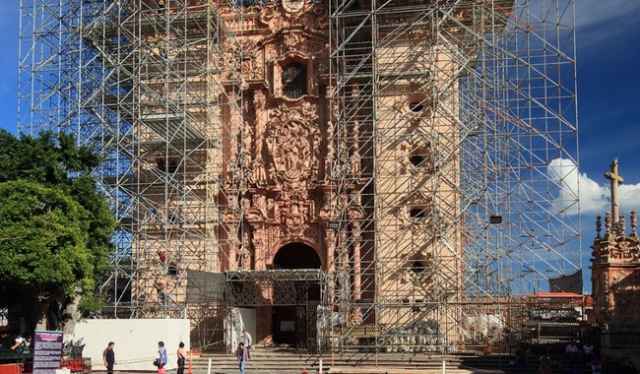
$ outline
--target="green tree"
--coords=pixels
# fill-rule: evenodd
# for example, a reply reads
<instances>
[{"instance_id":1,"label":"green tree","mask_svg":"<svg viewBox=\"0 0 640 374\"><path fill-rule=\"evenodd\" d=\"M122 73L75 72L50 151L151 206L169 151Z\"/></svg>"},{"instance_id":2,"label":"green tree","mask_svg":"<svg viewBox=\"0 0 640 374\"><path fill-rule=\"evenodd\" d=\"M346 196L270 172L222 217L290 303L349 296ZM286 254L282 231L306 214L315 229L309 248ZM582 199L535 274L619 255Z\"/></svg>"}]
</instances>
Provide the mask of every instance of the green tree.
<instances>
[{"instance_id":1,"label":"green tree","mask_svg":"<svg viewBox=\"0 0 640 374\"><path fill-rule=\"evenodd\" d=\"M97 308L101 305L94 292L96 284L104 275L108 267L108 256L112 249L111 238L116 225L105 198L100 192L90 173L101 161L89 147L78 146L74 137L67 134L44 133L37 137L16 137L5 131L0 131L0 254L0 304L22 305L23 312L30 309L32 315L28 316L32 323L41 317L48 300L58 300L64 307L79 291L84 312ZM30 304L37 307L29 309Z\"/></svg>"}]
</instances>

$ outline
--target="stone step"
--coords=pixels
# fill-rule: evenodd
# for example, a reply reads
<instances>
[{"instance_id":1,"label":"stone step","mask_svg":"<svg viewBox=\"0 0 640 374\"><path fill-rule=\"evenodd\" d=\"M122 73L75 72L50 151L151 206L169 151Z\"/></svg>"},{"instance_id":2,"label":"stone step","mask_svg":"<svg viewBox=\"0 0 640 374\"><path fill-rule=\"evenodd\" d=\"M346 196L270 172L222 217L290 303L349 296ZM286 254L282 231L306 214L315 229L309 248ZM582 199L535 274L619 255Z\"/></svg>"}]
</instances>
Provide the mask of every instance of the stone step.
<instances>
[{"instance_id":1,"label":"stone step","mask_svg":"<svg viewBox=\"0 0 640 374\"><path fill-rule=\"evenodd\" d=\"M402 368L394 369L374 367L360 367L356 368L348 367L333 367L326 373L331 374L442 374L442 367L430 369L406 369ZM467 369L452 368L447 368L445 373L452 374L471 374L475 372ZM500 371L495 371L496 374L503 373Z\"/></svg>"},{"instance_id":2,"label":"stone step","mask_svg":"<svg viewBox=\"0 0 640 374\"><path fill-rule=\"evenodd\" d=\"M383 366L387 367L392 366L408 367L438 366L442 364L440 360L417 362L401 362L379 361L376 363L372 361L357 362L337 360L335 361L323 361L323 365L344 366L358 366L362 365L371 366ZM314 360L302 361L272 361L250 360L249 362L253 365L276 366L304 365L311 366L318 366L318 361ZM232 364L238 362L234 359L228 359L230 360L211 361L211 366L218 366ZM208 361L191 362L192 367L206 367L210 364ZM463 363L459 361L447 361L447 365L458 366ZM495 364L489 363L481 363L478 365L487 366L496 366Z\"/></svg>"},{"instance_id":3,"label":"stone step","mask_svg":"<svg viewBox=\"0 0 640 374\"><path fill-rule=\"evenodd\" d=\"M442 360L442 356L422 356L400 357L388 357L371 355L322 355L323 360L328 360L332 359L337 360L368 360L389 361L423 361ZM252 359L273 360L303 360L312 359L316 360L320 357L316 355L292 356L287 355L273 356L266 356L251 354ZM205 357L193 357L193 360L202 360L206 361L210 359L214 360L235 357L231 354L225 354L223 355ZM473 359L474 360L480 360L476 357L465 357L447 356L446 359L450 361L457 361ZM494 361L499 360L508 360L509 358L497 358L487 358L484 360L490 360Z\"/></svg>"}]
</instances>

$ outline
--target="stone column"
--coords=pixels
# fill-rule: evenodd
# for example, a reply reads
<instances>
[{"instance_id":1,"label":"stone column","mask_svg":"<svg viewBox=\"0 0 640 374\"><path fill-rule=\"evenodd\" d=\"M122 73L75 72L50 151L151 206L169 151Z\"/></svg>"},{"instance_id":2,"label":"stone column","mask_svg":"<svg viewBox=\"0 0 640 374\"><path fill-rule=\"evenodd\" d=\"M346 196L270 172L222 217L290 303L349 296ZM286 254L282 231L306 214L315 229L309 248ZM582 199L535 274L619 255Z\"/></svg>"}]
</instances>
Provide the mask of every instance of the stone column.
<instances>
[{"instance_id":1,"label":"stone column","mask_svg":"<svg viewBox=\"0 0 640 374\"><path fill-rule=\"evenodd\" d=\"M354 276L353 287L353 296L354 300L360 300L361 296L361 230L361 226L359 222L354 222L352 231L354 244L353 247L353 272Z\"/></svg>"},{"instance_id":2,"label":"stone column","mask_svg":"<svg viewBox=\"0 0 640 374\"><path fill-rule=\"evenodd\" d=\"M353 239L353 280L352 297L355 302L360 302L362 292L361 287L361 226L360 222L354 222L352 231ZM360 308L356 307L352 312L352 321L359 323L362 321L362 314Z\"/></svg>"},{"instance_id":3,"label":"stone column","mask_svg":"<svg viewBox=\"0 0 640 374\"><path fill-rule=\"evenodd\" d=\"M238 102L238 97L236 93L230 92L227 99L230 105L228 105L228 124L227 122L226 127L228 146L228 160L227 173L235 173L239 171L232 169L237 164L236 162L238 155L238 134L242 125L243 127L241 103ZM234 178L234 174L229 174L229 178Z\"/></svg>"},{"instance_id":4,"label":"stone column","mask_svg":"<svg viewBox=\"0 0 640 374\"><path fill-rule=\"evenodd\" d=\"M330 277L328 286L327 288L328 300L330 304L333 303L335 292L335 234L333 230L329 228L325 228L325 237L326 259L326 270Z\"/></svg>"}]
</instances>

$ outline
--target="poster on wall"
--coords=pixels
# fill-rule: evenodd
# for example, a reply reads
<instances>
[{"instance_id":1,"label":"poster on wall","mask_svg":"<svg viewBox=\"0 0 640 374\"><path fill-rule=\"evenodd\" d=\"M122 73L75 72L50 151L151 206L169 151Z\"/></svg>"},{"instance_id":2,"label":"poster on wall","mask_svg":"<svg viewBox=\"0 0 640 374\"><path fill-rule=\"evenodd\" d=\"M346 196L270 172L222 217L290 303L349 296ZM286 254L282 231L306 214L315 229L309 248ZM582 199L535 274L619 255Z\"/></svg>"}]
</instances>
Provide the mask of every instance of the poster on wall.
<instances>
[{"instance_id":1,"label":"poster on wall","mask_svg":"<svg viewBox=\"0 0 640 374\"><path fill-rule=\"evenodd\" d=\"M60 368L63 346L63 333L60 331L36 331L34 335L33 374L55 374L55 370Z\"/></svg>"}]
</instances>

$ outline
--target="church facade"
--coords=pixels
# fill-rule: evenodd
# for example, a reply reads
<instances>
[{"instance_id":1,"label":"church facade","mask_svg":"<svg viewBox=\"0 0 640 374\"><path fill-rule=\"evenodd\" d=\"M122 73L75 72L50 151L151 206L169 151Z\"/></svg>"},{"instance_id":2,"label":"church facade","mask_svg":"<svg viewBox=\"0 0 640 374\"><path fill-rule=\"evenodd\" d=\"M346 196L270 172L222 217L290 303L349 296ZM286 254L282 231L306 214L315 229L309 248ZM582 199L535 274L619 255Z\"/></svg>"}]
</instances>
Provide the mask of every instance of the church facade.
<instances>
[{"instance_id":1,"label":"church facade","mask_svg":"<svg viewBox=\"0 0 640 374\"><path fill-rule=\"evenodd\" d=\"M247 2L217 7L220 27L229 31L219 39L219 51L196 41L188 48L209 67L206 73L190 79L188 96L222 104L218 106L186 106L185 115L201 127L177 140L202 144L182 159L173 160L170 153L149 152L143 156L145 168L157 168L182 182L192 199L148 188L140 194L155 206L152 213L162 224L150 219L140 226L135 241L139 270L132 296L147 307L147 315L161 315L168 305L188 305L189 271L213 273L316 269L328 274L347 274L339 280L330 276L327 289L322 294L312 286L291 300L278 287L254 285L259 302L247 306L255 311L256 344L296 344L300 334L313 335L314 311L319 304L338 305L337 294L356 307L344 312L346 324L418 327L414 322L428 320L444 329L454 329L458 311L428 308L445 300L455 305L462 295L462 230L458 222L460 214L458 132L459 94L454 78L460 67L454 63L456 51L435 42L412 53L413 38L430 39L429 29L425 25L399 39L383 27L377 37L391 39L367 62L377 65L380 89L372 93L370 78L355 79L341 104L332 95L331 67L328 3L308 0L283 0L263 3ZM152 52L161 57L177 54L150 29L145 36ZM348 123L339 125L337 105L350 106L357 112ZM140 130L144 141L153 142L152 116L148 114ZM352 41L355 52L374 37L365 31ZM163 108L155 108L150 97L141 98L142 105L161 116ZM191 18L208 11L209 5L193 3ZM385 19L391 25L408 21L395 14ZM391 305L388 309L370 312L375 302ZM456 332L447 333L451 345L456 344ZM155 17L157 9L149 6L147 17ZM447 240L440 238L440 227L446 227ZM390 141L379 141L373 134L383 134ZM345 215L336 215L336 206L341 206ZM398 66L407 78L398 78ZM341 219L342 230L334 228Z\"/></svg>"}]
</instances>

